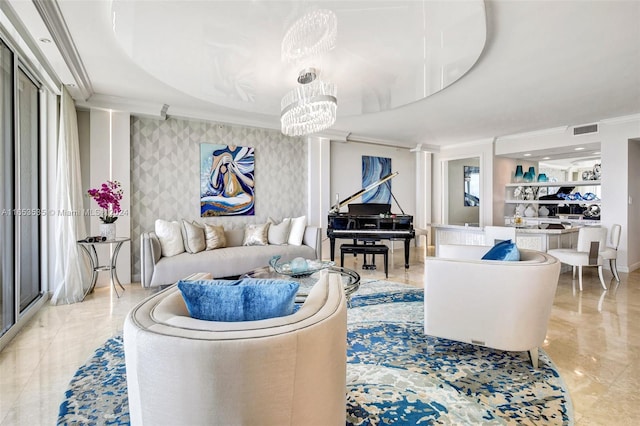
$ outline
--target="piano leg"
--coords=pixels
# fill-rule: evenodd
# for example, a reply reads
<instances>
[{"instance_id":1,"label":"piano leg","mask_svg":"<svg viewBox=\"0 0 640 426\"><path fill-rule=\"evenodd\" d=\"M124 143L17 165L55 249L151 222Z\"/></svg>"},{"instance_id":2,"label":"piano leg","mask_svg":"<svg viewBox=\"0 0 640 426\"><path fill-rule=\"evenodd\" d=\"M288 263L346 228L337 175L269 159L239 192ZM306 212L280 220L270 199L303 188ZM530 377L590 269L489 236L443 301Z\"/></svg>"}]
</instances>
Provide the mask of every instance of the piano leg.
<instances>
[{"instance_id":1,"label":"piano leg","mask_svg":"<svg viewBox=\"0 0 640 426\"><path fill-rule=\"evenodd\" d=\"M335 255L335 238L330 238L330 260L333 261L334 261Z\"/></svg>"},{"instance_id":2,"label":"piano leg","mask_svg":"<svg viewBox=\"0 0 640 426\"><path fill-rule=\"evenodd\" d=\"M408 269L409 267L410 247L410 240L409 238L405 238L404 241L404 247L405 265L405 269Z\"/></svg>"}]
</instances>

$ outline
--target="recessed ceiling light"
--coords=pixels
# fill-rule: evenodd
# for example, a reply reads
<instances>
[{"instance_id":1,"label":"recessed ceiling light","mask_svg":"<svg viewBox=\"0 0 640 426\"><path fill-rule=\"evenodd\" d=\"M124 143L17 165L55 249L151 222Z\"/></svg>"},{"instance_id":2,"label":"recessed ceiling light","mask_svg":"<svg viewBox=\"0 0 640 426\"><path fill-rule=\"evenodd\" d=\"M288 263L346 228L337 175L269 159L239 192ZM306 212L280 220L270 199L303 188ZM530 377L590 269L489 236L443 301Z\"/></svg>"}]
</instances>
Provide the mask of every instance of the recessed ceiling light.
<instances>
[{"instance_id":1,"label":"recessed ceiling light","mask_svg":"<svg viewBox=\"0 0 640 426\"><path fill-rule=\"evenodd\" d=\"M73 88L76 87L76 84L72 83L67 83L69 84L64 84L68 87L69 87Z\"/></svg>"},{"instance_id":2,"label":"recessed ceiling light","mask_svg":"<svg viewBox=\"0 0 640 426\"><path fill-rule=\"evenodd\" d=\"M528 157L532 155L530 153L526 153L522 155L525 157Z\"/></svg>"},{"instance_id":3,"label":"recessed ceiling light","mask_svg":"<svg viewBox=\"0 0 640 426\"><path fill-rule=\"evenodd\" d=\"M44 37L40 38L39 37L39 41L43 43L47 44L52 42L51 39Z\"/></svg>"},{"instance_id":4,"label":"recessed ceiling light","mask_svg":"<svg viewBox=\"0 0 640 426\"><path fill-rule=\"evenodd\" d=\"M580 151L586 149L583 147L577 147L573 149L576 151Z\"/></svg>"},{"instance_id":5,"label":"recessed ceiling light","mask_svg":"<svg viewBox=\"0 0 640 426\"><path fill-rule=\"evenodd\" d=\"M600 151L596 151L592 153L595 155L599 155L602 153Z\"/></svg>"},{"instance_id":6,"label":"recessed ceiling light","mask_svg":"<svg viewBox=\"0 0 640 426\"><path fill-rule=\"evenodd\" d=\"M542 160L550 160L550 157L543 157Z\"/></svg>"}]
</instances>

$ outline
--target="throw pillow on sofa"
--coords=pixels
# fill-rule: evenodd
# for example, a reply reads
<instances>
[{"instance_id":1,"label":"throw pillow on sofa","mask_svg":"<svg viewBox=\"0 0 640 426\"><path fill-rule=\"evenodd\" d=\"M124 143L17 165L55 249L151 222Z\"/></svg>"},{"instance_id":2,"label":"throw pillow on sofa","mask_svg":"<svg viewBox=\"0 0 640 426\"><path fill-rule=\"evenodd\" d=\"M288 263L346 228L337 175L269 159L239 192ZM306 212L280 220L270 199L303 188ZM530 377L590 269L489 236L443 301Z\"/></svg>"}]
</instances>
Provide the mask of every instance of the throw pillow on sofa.
<instances>
[{"instance_id":1,"label":"throw pillow on sofa","mask_svg":"<svg viewBox=\"0 0 640 426\"><path fill-rule=\"evenodd\" d=\"M205 250L206 246L205 241L205 232L204 228L198 225L182 220L182 231L184 246L186 251L190 253L197 253L201 251Z\"/></svg>"},{"instance_id":2,"label":"throw pillow on sofa","mask_svg":"<svg viewBox=\"0 0 640 426\"><path fill-rule=\"evenodd\" d=\"M292 218L291 221L291 227L288 240L288 244L298 246L302 245L305 230L307 223L306 216L300 216L302 217Z\"/></svg>"},{"instance_id":3,"label":"throw pillow on sofa","mask_svg":"<svg viewBox=\"0 0 640 426\"><path fill-rule=\"evenodd\" d=\"M288 240L290 231L291 219L289 218L284 218L281 223L277 224L275 222L273 219L269 218L268 221L270 223L268 231L268 243L272 245L284 245L288 243Z\"/></svg>"},{"instance_id":4,"label":"throw pillow on sofa","mask_svg":"<svg viewBox=\"0 0 640 426\"><path fill-rule=\"evenodd\" d=\"M155 232L160 242L161 248L162 256L169 257L185 252L181 228L181 226L177 221L171 222L159 219L155 221Z\"/></svg>"},{"instance_id":5,"label":"throw pillow on sofa","mask_svg":"<svg viewBox=\"0 0 640 426\"><path fill-rule=\"evenodd\" d=\"M205 226L206 250L209 250L226 247L226 239L225 232L223 226L219 226L207 224Z\"/></svg>"},{"instance_id":6,"label":"throw pillow on sofa","mask_svg":"<svg viewBox=\"0 0 640 426\"><path fill-rule=\"evenodd\" d=\"M245 230L243 242L244 246L264 245L268 245L268 232L269 222L264 224L250 224L245 226Z\"/></svg>"},{"instance_id":7,"label":"throw pillow on sofa","mask_svg":"<svg viewBox=\"0 0 640 426\"><path fill-rule=\"evenodd\" d=\"M295 296L300 285L296 282L281 280L255 279L244 279L242 280L219 280L179 281L178 286L181 292L188 310L191 317L202 320L230 322L263 320L292 314L294 309Z\"/></svg>"},{"instance_id":8,"label":"throw pillow on sofa","mask_svg":"<svg viewBox=\"0 0 640 426\"><path fill-rule=\"evenodd\" d=\"M502 241L493 246L482 258L482 260L489 260L512 261L520 261L520 254L516 245L510 239L508 240Z\"/></svg>"}]
</instances>

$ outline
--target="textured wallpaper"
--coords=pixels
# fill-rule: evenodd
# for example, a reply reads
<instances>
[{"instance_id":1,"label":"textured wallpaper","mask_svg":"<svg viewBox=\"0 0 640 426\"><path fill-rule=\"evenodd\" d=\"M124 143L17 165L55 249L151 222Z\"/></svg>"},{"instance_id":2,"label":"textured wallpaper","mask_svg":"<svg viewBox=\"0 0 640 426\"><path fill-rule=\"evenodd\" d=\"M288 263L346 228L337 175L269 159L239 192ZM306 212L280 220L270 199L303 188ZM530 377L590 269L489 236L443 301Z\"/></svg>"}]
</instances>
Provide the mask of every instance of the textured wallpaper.
<instances>
[{"instance_id":1,"label":"textured wallpaper","mask_svg":"<svg viewBox=\"0 0 640 426\"><path fill-rule=\"evenodd\" d=\"M285 137L279 131L169 118L165 121L131 116L131 214L133 261L132 274L135 281L140 279L140 247L139 240L141 232L154 230L155 219L176 220L184 219L219 224L229 228L236 228L248 223L263 223L270 217L276 220L286 217L305 215L307 208L307 143L300 138ZM199 144L204 142L215 144L249 146L255 148L255 216L240 216L209 218L200 218L199 190L200 186Z\"/></svg>"}]
</instances>

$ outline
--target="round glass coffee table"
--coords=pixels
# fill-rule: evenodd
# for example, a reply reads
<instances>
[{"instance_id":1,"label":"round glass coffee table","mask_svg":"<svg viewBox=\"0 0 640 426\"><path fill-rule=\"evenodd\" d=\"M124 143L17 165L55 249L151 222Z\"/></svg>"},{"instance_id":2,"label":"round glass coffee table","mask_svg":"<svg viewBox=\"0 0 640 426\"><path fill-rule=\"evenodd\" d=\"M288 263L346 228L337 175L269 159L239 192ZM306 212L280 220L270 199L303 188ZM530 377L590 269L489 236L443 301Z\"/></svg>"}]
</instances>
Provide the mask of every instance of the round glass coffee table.
<instances>
[{"instance_id":1,"label":"round glass coffee table","mask_svg":"<svg viewBox=\"0 0 640 426\"><path fill-rule=\"evenodd\" d=\"M321 270L304 276L285 274L276 272L271 266L266 266L247 273L239 277L242 278L275 279L294 281L298 283L300 287L296 296L296 303L303 303L305 300L314 284L319 280ZM325 268L330 274L339 274L342 281L348 304L352 294L357 291L360 285L360 276L356 271L346 268L335 266L329 266Z\"/></svg>"}]
</instances>

